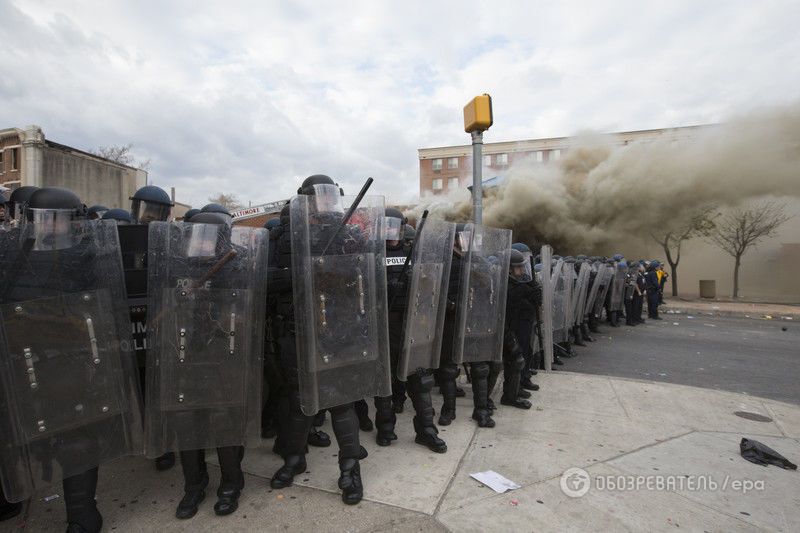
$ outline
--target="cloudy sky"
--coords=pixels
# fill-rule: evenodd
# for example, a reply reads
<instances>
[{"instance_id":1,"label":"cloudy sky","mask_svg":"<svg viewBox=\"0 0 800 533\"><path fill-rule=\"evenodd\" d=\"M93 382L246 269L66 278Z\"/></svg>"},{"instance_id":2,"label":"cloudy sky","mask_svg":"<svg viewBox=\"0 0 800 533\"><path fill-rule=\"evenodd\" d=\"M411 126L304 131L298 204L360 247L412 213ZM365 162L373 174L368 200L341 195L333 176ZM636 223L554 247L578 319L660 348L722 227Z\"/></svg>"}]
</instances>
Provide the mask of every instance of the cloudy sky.
<instances>
[{"instance_id":1,"label":"cloudy sky","mask_svg":"<svg viewBox=\"0 0 800 533\"><path fill-rule=\"evenodd\" d=\"M415 199L418 189L417 148L468 143L462 122L462 106L472 96L488 91L493 97L496 125L485 135L486 142L567 135L581 130L616 131L716 122L744 110L796 101L800 90L800 1L543 2L434 2L177 1L0 0L0 65L0 127L40 124L50 139L84 149L113 144L134 143L138 157L151 159L150 181L163 187L176 186L180 201L201 205L213 193L230 192L252 203L288 198L302 177L321 172L333 176L351 193L369 176L377 178L372 190L396 202Z\"/></svg>"}]
</instances>

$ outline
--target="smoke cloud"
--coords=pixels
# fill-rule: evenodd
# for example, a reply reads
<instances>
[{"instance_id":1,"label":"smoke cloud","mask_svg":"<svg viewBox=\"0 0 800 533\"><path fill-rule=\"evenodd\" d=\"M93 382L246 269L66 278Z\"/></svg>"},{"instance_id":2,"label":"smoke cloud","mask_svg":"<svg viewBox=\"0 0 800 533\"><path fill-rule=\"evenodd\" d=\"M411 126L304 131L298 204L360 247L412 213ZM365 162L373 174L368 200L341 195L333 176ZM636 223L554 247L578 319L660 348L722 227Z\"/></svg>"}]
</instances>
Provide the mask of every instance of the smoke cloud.
<instances>
[{"instance_id":1,"label":"smoke cloud","mask_svg":"<svg viewBox=\"0 0 800 533\"><path fill-rule=\"evenodd\" d=\"M513 229L516 240L533 244L552 243L561 254L593 253L609 254L630 244L632 237L647 236L651 232L682 222L696 209L710 204L723 208L765 196L800 197L800 107L799 103L788 107L767 110L735 118L723 124L700 128L691 138L678 140L660 139L615 147L613 137L589 134L577 136L560 161L544 165L531 162L516 163L505 175L505 181L496 188L485 190L484 224ZM443 199L423 199L418 211L428 208L433 216L455 221L468 221L472 214L471 198L466 190Z\"/></svg>"}]
</instances>

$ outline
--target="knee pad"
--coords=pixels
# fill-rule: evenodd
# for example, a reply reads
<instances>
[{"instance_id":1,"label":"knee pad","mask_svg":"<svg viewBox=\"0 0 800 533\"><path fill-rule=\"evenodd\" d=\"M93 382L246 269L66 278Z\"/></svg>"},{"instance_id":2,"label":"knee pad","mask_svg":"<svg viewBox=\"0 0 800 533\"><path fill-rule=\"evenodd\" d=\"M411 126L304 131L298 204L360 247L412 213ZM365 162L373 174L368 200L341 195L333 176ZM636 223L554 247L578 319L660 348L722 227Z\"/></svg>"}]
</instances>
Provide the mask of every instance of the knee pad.
<instances>
[{"instance_id":1,"label":"knee pad","mask_svg":"<svg viewBox=\"0 0 800 533\"><path fill-rule=\"evenodd\" d=\"M455 365L447 364L449 365L443 365L439 370L441 379L449 380L453 380L457 379L460 373L460 368Z\"/></svg>"}]
</instances>

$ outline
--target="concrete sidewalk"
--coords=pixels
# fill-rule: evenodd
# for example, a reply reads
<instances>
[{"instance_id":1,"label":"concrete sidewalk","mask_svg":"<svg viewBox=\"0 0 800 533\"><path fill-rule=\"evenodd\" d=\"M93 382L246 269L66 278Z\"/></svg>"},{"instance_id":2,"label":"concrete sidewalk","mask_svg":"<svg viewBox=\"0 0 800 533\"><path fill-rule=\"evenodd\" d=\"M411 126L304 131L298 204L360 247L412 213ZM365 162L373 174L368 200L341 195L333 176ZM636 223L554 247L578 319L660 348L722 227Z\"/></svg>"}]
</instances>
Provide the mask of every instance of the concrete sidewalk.
<instances>
[{"instance_id":1,"label":"concrete sidewalk","mask_svg":"<svg viewBox=\"0 0 800 533\"><path fill-rule=\"evenodd\" d=\"M739 302L708 300L686 300L671 298L665 300L664 306L660 308L661 313L671 313L692 314L711 316L736 316L757 319L790 320L800 320L800 305L765 303Z\"/></svg>"},{"instance_id":2,"label":"concrete sidewalk","mask_svg":"<svg viewBox=\"0 0 800 533\"><path fill-rule=\"evenodd\" d=\"M450 448L446 454L436 455L413 443L410 408L398 416L398 441L389 448L376 447L373 433L361 433L370 456L362 462L366 499L355 508L343 505L338 494L336 448L312 449L308 458L309 471L297 477L296 486L278 492L269 489L269 478L281 461L270 452L271 440L261 448L247 451L245 466L248 474L239 512L223 519L212 514L218 469L211 467L212 482L199 513L189 521L176 521L173 509L182 495L180 468L158 474L150 463L138 457L122 460L102 468L98 501L105 518L105 531L542 531L585 530L614 531L675 531L800 530L800 473L746 462L738 453L742 436L762 441L796 463L800 462L800 407L744 395L676 385L560 372L537 376L542 390L534 394L535 408L527 412L501 406L496 414L497 428L479 430L470 419L470 398L460 399L456 422L440 431ZM42 497L60 492L53 489L33 499L26 531L64 531L64 510L61 498L45 503ZM494 470L522 487L500 495L469 477L470 473ZM651 483L651 490L609 490L610 483ZM567 491L589 490L581 497L569 497L561 487L562 473L573 467L584 469L564 479Z\"/></svg>"}]
</instances>

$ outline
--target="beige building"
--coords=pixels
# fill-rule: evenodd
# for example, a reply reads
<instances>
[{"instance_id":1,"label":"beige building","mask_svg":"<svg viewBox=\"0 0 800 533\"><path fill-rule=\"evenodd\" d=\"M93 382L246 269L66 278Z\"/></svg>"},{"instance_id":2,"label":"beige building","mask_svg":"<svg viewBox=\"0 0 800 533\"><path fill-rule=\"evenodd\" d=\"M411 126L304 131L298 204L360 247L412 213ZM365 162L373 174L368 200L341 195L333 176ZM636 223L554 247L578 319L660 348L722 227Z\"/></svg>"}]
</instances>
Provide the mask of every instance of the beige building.
<instances>
[{"instance_id":1,"label":"beige building","mask_svg":"<svg viewBox=\"0 0 800 533\"><path fill-rule=\"evenodd\" d=\"M447 194L456 189L462 189L472 184L472 145L460 145L447 147L423 148L418 150L420 174L419 189L420 197L431 195ZM517 161L533 161L542 164L559 159L570 147L571 137L556 137L539 139L485 143L483 147L483 176L484 180L500 176ZM676 128L645 130L614 133L609 136L609 142L614 145L626 145L633 142L648 141L659 139L683 139L691 137L701 128L711 126L690 126Z\"/></svg>"},{"instance_id":2,"label":"beige building","mask_svg":"<svg viewBox=\"0 0 800 533\"><path fill-rule=\"evenodd\" d=\"M75 192L87 206L99 204L109 207L130 208L130 198L138 188L147 183L147 171L125 165L46 139L40 126L28 126L24 128L8 128L0 130L0 185L12 189L28 185L41 187L54 186L67 188Z\"/></svg>"}]
</instances>

